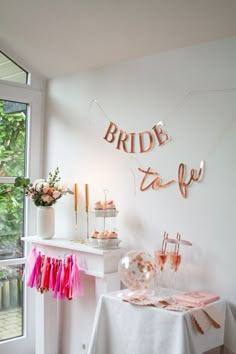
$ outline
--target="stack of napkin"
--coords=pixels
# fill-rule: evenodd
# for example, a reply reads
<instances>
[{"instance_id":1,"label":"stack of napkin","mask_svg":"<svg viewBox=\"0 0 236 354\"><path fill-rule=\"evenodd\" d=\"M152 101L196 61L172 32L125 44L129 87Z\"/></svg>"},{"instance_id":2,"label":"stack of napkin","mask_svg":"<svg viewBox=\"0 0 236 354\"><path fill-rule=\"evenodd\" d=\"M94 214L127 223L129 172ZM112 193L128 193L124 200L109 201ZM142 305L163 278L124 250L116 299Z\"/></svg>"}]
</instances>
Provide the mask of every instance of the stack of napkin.
<instances>
[{"instance_id":1,"label":"stack of napkin","mask_svg":"<svg viewBox=\"0 0 236 354\"><path fill-rule=\"evenodd\" d=\"M123 301L128 302L135 305L144 306L151 306L168 310L174 311L189 312L194 324L197 331L202 334L205 334L210 327L219 328L223 325L224 317L213 305L209 306L205 305L215 301L220 297L211 294L200 292L195 291L195 292L184 293L180 293L172 297L167 297L160 299L143 295L137 294L138 295L132 294L132 296L127 296L123 298Z\"/></svg>"}]
</instances>

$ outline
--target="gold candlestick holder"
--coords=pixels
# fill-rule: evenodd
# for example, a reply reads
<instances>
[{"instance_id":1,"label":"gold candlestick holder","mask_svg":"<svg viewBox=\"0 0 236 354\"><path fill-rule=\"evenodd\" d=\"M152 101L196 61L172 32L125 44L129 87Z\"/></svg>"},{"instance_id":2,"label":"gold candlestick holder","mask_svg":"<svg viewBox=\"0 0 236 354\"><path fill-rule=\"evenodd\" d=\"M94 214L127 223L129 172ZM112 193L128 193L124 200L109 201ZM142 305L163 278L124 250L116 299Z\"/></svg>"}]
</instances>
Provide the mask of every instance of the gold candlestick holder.
<instances>
[{"instance_id":1,"label":"gold candlestick holder","mask_svg":"<svg viewBox=\"0 0 236 354\"><path fill-rule=\"evenodd\" d=\"M85 185L85 205L87 220L87 241L89 241L89 186L87 182Z\"/></svg>"},{"instance_id":2,"label":"gold candlestick holder","mask_svg":"<svg viewBox=\"0 0 236 354\"><path fill-rule=\"evenodd\" d=\"M74 186L74 203L75 219L75 229L77 235L78 227L78 185L77 181L75 181Z\"/></svg>"},{"instance_id":3,"label":"gold candlestick holder","mask_svg":"<svg viewBox=\"0 0 236 354\"><path fill-rule=\"evenodd\" d=\"M78 212L76 208L75 211L75 230L77 234L78 228Z\"/></svg>"},{"instance_id":4,"label":"gold candlestick holder","mask_svg":"<svg viewBox=\"0 0 236 354\"><path fill-rule=\"evenodd\" d=\"M89 210L86 210L86 214L87 224L87 241L89 241Z\"/></svg>"}]
</instances>

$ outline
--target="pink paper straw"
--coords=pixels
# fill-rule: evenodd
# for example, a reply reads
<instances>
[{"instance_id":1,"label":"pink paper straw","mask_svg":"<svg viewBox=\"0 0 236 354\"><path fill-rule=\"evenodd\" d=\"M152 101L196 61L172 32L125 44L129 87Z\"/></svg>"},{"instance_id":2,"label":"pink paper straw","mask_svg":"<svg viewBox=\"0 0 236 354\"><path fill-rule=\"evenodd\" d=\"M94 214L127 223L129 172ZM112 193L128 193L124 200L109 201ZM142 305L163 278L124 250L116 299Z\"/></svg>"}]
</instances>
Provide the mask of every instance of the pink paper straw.
<instances>
[{"instance_id":1,"label":"pink paper straw","mask_svg":"<svg viewBox=\"0 0 236 354\"><path fill-rule=\"evenodd\" d=\"M180 240L181 236L178 232L177 235L177 241L178 239L177 248L177 256L179 254Z\"/></svg>"},{"instance_id":2,"label":"pink paper straw","mask_svg":"<svg viewBox=\"0 0 236 354\"><path fill-rule=\"evenodd\" d=\"M164 250L164 255L166 253L166 249L168 240L168 233L166 233L165 241Z\"/></svg>"},{"instance_id":3,"label":"pink paper straw","mask_svg":"<svg viewBox=\"0 0 236 354\"><path fill-rule=\"evenodd\" d=\"M168 238L167 241L168 243L172 243L177 244L178 242L178 240L176 239Z\"/></svg>"},{"instance_id":4,"label":"pink paper straw","mask_svg":"<svg viewBox=\"0 0 236 354\"><path fill-rule=\"evenodd\" d=\"M163 241L162 240L162 245L161 249L162 253L164 252L164 248L166 237L166 232L164 232Z\"/></svg>"},{"instance_id":5,"label":"pink paper straw","mask_svg":"<svg viewBox=\"0 0 236 354\"><path fill-rule=\"evenodd\" d=\"M185 245L192 246L192 243L190 241L184 240L180 240L179 243Z\"/></svg>"}]
</instances>

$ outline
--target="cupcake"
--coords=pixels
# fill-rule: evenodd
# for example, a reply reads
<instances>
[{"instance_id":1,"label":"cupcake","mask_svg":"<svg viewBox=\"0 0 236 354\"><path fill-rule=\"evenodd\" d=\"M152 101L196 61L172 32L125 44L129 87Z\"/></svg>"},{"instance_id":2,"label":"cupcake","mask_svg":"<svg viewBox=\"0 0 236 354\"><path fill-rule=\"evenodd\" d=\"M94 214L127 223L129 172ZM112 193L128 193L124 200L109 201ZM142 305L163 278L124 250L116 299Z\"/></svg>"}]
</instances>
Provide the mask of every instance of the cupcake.
<instances>
[{"instance_id":1,"label":"cupcake","mask_svg":"<svg viewBox=\"0 0 236 354\"><path fill-rule=\"evenodd\" d=\"M103 237L101 238L106 239L109 237L109 232L107 230L103 232Z\"/></svg>"},{"instance_id":2,"label":"cupcake","mask_svg":"<svg viewBox=\"0 0 236 354\"><path fill-rule=\"evenodd\" d=\"M113 200L109 201L106 203L106 209L116 209L116 207Z\"/></svg>"},{"instance_id":3,"label":"cupcake","mask_svg":"<svg viewBox=\"0 0 236 354\"><path fill-rule=\"evenodd\" d=\"M95 230L94 231L90 236L92 238L98 238L99 232Z\"/></svg>"},{"instance_id":4,"label":"cupcake","mask_svg":"<svg viewBox=\"0 0 236 354\"><path fill-rule=\"evenodd\" d=\"M113 231L109 233L108 238L111 239L116 239L118 235L117 232Z\"/></svg>"},{"instance_id":5,"label":"cupcake","mask_svg":"<svg viewBox=\"0 0 236 354\"><path fill-rule=\"evenodd\" d=\"M99 201L95 203L95 208L94 206L95 210L102 210L103 209L103 205L102 205L101 201Z\"/></svg>"}]
</instances>

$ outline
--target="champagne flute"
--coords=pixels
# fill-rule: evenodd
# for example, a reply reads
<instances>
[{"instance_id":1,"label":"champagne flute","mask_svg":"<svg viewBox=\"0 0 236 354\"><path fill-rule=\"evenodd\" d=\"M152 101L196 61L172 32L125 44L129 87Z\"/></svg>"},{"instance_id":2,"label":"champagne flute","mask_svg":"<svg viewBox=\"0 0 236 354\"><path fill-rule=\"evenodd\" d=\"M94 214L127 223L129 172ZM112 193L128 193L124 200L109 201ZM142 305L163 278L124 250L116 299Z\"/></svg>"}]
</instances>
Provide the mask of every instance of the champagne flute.
<instances>
[{"instance_id":1,"label":"champagne flute","mask_svg":"<svg viewBox=\"0 0 236 354\"><path fill-rule=\"evenodd\" d=\"M171 268L174 272L177 272L180 264L181 262L182 257L179 253L173 252L169 252L168 257L169 255L169 260Z\"/></svg>"},{"instance_id":2,"label":"champagne flute","mask_svg":"<svg viewBox=\"0 0 236 354\"><path fill-rule=\"evenodd\" d=\"M164 267L166 263L167 259L166 249L168 236L168 232L167 234L165 231L163 239L162 246L161 250L154 251L154 256L155 262L157 266L158 271L157 275L157 281L160 285L161 281L161 279L163 276ZM158 293L160 293L160 290L161 286L159 285L157 286L158 290Z\"/></svg>"},{"instance_id":3,"label":"champagne flute","mask_svg":"<svg viewBox=\"0 0 236 354\"><path fill-rule=\"evenodd\" d=\"M157 265L159 270L162 272L163 272L165 264L167 260L167 254L162 250L158 250L154 252L155 261Z\"/></svg>"},{"instance_id":4,"label":"champagne flute","mask_svg":"<svg viewBox=\"0 0 236 354\"><path fill-rule=\"evenodd\" d=\"M164 267L166 263L167 259L167 254L162 250L156 250L158 251L154 251L154 256L155 262L157 266L157 272L156 276L157 286L157 295L160 295L160 293L162 282Z\"/></svg>"},{"instance_id":5,"label":"champagne flute","mask_svg":"<svg viewBox=\"0 0 236 354\"><path fill-rule=\"evenodd\" d=\"M181 236L179 232L177 232L177 235L175 239L168 238L167 242L175 245L174 250L175 251L167 252L168 256L168 262L170 265L170 267L172 275L172 281L171 283L172 287L172 291L176 288L176 284L177 272L179 269L179 267L182 262L182 257L180 253L179 252L180 245L183 245L192 246L192 244L190 241L181 239Z\"/></svg>"},{"instance_id":6,"label":"champagne flute","mask_svg":"<svg viewBox=\"0 0 236 354\"><path fill-rule=\"evenodd\" d=\"M182 256L178 253L175 252L177 251L169 251L168 253L167 251L167 256L168 262L170 266L170 275L169 286L171 295L173 295L175 291L176 287L176 284L177 272L179 268L182 258Z\"/></svg>"},{"instance_id":7,"label":"champagne flute","mask_svg":"<svg viewBox=\"0 0 236 354\"><path fill-rule=\"evenodd\" d=\"M169 239L168 241L175 244L174 251L168 252L168 260L170 265L172 276L172 282L171 287L173 293L176 288L176 282L177 272L179 268L180 262L181 264L182 257L179 253L179 248L181 235L178 232L176 238L177 239Z\"/></svg>"}]
</instances>

